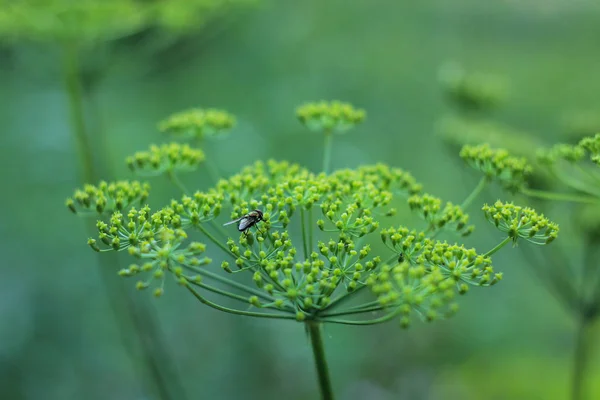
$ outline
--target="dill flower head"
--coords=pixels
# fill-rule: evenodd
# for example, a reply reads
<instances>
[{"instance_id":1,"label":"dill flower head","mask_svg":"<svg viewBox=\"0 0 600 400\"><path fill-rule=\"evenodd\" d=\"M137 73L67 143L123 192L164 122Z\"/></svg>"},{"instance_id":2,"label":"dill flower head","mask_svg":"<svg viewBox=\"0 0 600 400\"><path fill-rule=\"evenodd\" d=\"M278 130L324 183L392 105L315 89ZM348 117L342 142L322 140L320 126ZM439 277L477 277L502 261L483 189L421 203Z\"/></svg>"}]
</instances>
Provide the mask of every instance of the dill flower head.
<instances>
[{"instance_id":1,"label":"dill flower head","mask_svg":"<svg viewBox=\"0 0 600 400\"><path fill-rule=\"evenodd\" d=\"M300 122L312 130L327 132L335 132L340 133L345 131L364 121L366 114L364 110L356 108L350 104L337 101L326 102L325 100L320 102L307 103L297 108L296 114Z\"/></svg>"},{"instance_id":2,"label":"dill flower head","mask_svg":"<svg viewBox=\"0 0 600 400\"><path fill-rule=\"evenodd\" d=\"M214 137L223 135L227 133L235 126L236 120L234 116L222 110L214 109L193 108L173 114L159 123L158 127L161 132L178 137L198 139L202 139L206 137Z\"/></svg>"},{"instance_id":3,"label":"dill flower head","mask_svg":"<svg viewBox=\"0 0 600 400\"><path fill-rule=\"evenodd\" d=\"M102 181L97 185L86 184L82 189L77 189L74 193L73 197L67 199L65 204L74 213L110 213L128 208L136 203L143 204L149 196L150 185L147 183L141 183L137 181L124 181L108 182Z\"/></svg>"},{"instance_id":4,"label":"dill flower head","mask_svg":"<svg viewBox=\"0 0 600 400\"><path fill-rule=\"evenodd\" d=\"M486 144L476 146L466 145L461 149L460 156L468 165L484 174L488 180L494 180L500 183L503 187L511 192L519 192L525 185L528 177L532 170L526 159L511 156L508 152L502 149L492 149Z\"/></svg>"},{"instance_id":5,"label":"dill flower head","mask_svg":"<svg viewBox=\"0 0 600 400\"><path fill-rule=\"evenodd\" d=\"M519 238L538 244L548 244L555 240L558 235L559 229L558 225L547 218L543 215L528 207L517 206L512 203L504 203L500 201L496 201L493 205L484 204L483 211L487 219L500 230L505 233L516 243Z\"/></svg>"},{"instance_id":6,"label":"dill flower head","mask_svg":"<svg viewBox=\"0 0 600 400\"><path fill-rule=\"evenodd\" d=\"M439 78L446 96L451 103L466 111L486 111L495 108L503 102L506 97L507 91L507 86L503 79L497 76L487 74L475 73L468 73L459 66L452 64L447 64L442 67L439 74Z\"/></svg>"},{"instance_id":7,"label":"dill flower head","mask_svg":"<svg viewBox=\"0 0 600 400\"><path fill-rule=\"evenodd\" d=\"M129 168L138 174L147 176L158 175L167 172L192 171L205 159L204 153L199 149L192 148L186 144L173 143L159 145L151 145L148 151L143 151L137 152L132 156L127 157L126 162Z\"/></svg>"}]
</instances>

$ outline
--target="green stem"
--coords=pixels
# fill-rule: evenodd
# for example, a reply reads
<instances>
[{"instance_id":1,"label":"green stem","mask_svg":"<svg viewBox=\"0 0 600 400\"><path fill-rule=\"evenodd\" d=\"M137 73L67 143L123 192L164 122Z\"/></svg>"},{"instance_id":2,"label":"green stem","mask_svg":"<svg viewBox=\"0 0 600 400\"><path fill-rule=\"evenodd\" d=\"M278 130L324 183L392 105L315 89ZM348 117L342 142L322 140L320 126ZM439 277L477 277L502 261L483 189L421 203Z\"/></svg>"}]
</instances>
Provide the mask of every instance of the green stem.
<instances>
[{"instance_id":1,"label":"green stem","mask_svg":"<svg viewBox=\"0 0 600 400\"><path fill-rule=\"evenodd\" d=\"M215 303L205 298L198 292L194 289L188 284L184 285L200 302L208 306L217 310L237 315L263 318L276 319L296 320L296 316L287 314L271 314L254 312L238 310L223 306Z\"/></svg>"},{"instance_id":2,"label":"green stem","mask_svg":"<svg viewBox=\"0 0 600 400\"><path fill-rule=\"evenodd\" d=\"M571 399L574 400L583 400L586 398L585 393L585 377L589 363L588 357L592 340L591 334L592 322L584 313L578 320L577 333L576 332L573 369Z\"/></svg>"},{"instance_id":3,"label":"green stem","mask_svg":"<svg viewBox=\"0 0 600 400\"><path fill-rule=\"evenodd\" d=\"M331 158L333 138L333 133L330 131L326 131L324 132L325 136L324 146L323 165L323 172L327 175L330 171Z\"/></svg>"},{"instance_id":4,"label":"green stem","mask_svg":"<svg viewBox=\"0 0 600 400\"><path fill-rule=\"evenodd\" d=\"M348 325L372 325L381 323L386 322L392 319L401 313L402 309L403 308L399 307L397 309L381 317L370 320L361 321L345 320L331 319L327 319L327 323L332 323Z\"/></svg>"},{"instance_id":5,"label":"green stem","mask_svg":"<svg viewBox=\"0 0 600 400\"><path fill-rule=\"evenodd\" d=\"M302 236L304 259L307 260L309 251L307 234L305 212L303 207L301 207L300 210L301 226Z\"/></svg>"},{"instance_id":6,"label":"green stem","mask_svg":"<svg viewBox=\"0 0 600 400\"><path fill-rule=\"evenodd\" d=\"M89 140L86 130L83 106L83 90L80 77L78 54L78 49L76 43L65 43L63 50L63 75L65 87L67 92L70 112L70 120L77 153L79 157L82 175L81 177L84 183L94 184L95 176L95 171L93 163L92 147Z\"/></svg>"},{"instance_id":7,"label":"green stem","mask_svg":"<svg viewBox=\"0 0 600 400\"><path fill-rule=\"evenodd\" d=\"M320 391L322 400L333 400L334 397L326 358L321 330L321 324L313 321L308 321L306 324L307 329L311 342L315 364L318 376Z\"/></svg>"},{"instance_id":8,"label":"green stem","mask_svg":"<svg viewBox=\"0 0 600 400\"><path fill-rule=\"evenodd\" d=\"M549 200L584 203L595 204L600 204L600 199L590 196L585 196L574 194L563 193L549 192L540 190L528 189L523 189L522 194L532 197Z\"/></svg>"},{"instance_id":9,"label":"green stem","mask_svg":"<svg viewBox=\"0 0 600 400\"><path fill-rule=\"evenodd\" d=\"M462 203L460 207L464 210L466 210L477 197L486 186L488 182L487 177L482 177L478 184L465 200Z\"/></svg>"},{"instance_id":10,"label":"green stem","mask_svg":"<svg viewBox=\"0 0 600 400\"><path fill-rule=\"evenodd\" d=\"M369 312L380 311L384 309L393 307L398 306L398 304L394 304L387 306L382 306L381 304L371 305L367 306L368 303L359 307L353 308L330 313L320 314L319 313L320 317L326 318L336 316L340 316L356 314L360 314ZM380 303L377 300L376 303Z\"/></svg>"},{"instance_id":11,"label":"green stem","mask_svg":"<svg viewBox=\"0 0 600 400\"><path fill-rule=\"evenodd\" d=\"M308 239L309 249L313 249L313 228L314 230L313 223L313 217L312 206L308 211Z\"/></svg>"},{"instance_id":12,"label":"green stem","mask_svg":"<svg viewBox=\"0 0 600 400\"><path fill-rule=\"evenodd\" d=\"M205 276L245 292L249 294L255 295L262 299L266 301L274 301L274 299L268 295L260 291L245 285L221 276L217 274L207 270L199 268L195 268L188 266L185 267L199 274L200 275Z\"/></svg>"},{"instance_id":13,"label":"green stem","mask_svg":"<svg viewBox=\"0 0 600 400\"><path fill-rule=\"evenodd\" d=\"M208 158L204 161L206 168L207 172L212 184L216 184L219 180L219 174L218 169L212 161Z\"/></svg>"},{"instance_id":14,"label":"green stem","mask_svg":"<svg viewBox=\"0 0 600 400\"><path fill-rule=\"evenodd\" d=\"M505 239L493 248L487 252L482 256L487 257L488 257L494 254L511 241L512 241L512 238L510 237L506 237Z\"/></svg>"},{"instance_id":15,"label":"green stem","mask_svg":"<svg viewBox=\"0 0 600 400\"><path fill-rule=\"evenodd\" d=\"M169 179L183 194L188 195L189 195L189 192L185 186L174 171L170 170L166 173Z\"/></svg>"},{"instance_id":16,"label":"green stem","mask_svg":"<svg viewBox=\"0 0 600 400\"><path fill-rule=\"evenodd\" d=\"M113 268L118 268L118 259L115 253L109 253L113 255L103 255L97 264L101 281L115 319L124 348L129 352L129 356L142 380L154 385L158 396L162 399L169 399L173 397L184 400L185 394L178 381L177 375L173 371L173 364L165 350L159 329L155 324L153 316L142 306L136 303L115 280L114 274L110 272ZM71 129L80 165L82 183L94 183L97 179L97 172L94 166L93 147L89 139L86 127L84 111L84 95L79 62L79 50L77 44L73 42L65 42L63 46L63 52L62 65L64 84L68 99ZM144 368L141 372L139 364L135 361L143 358ZM136 333L137 339L131 339L131 329ZM97 233L95 227L89 226L92 235ZM171 396L171 390L178 393ZM137 353L141 349L141 356Z\"/></svg>"},{"instance_id":17,"label":"green stem","mask_svg":"<svg viewBox=\"0 0 600 400\"><path fill-rule=\"evenodd\" d=\"M198 225L199 230L210 240L216 245L222 249L223 251L232 256L235 258L235 256L227 246L222 243L217 239L201 225Z\"/></svg>"},{"instance_id":18,"label":"green stem","mask_svg":"<svg viewBox=\"0 0 600 400\"><path fill-rule=\"evenodd\" d=\"M229 292L225 290L214 287L201 282L194 282L190 277L184 276L188 280L190 284L200 287L216 294L220 294L220 295L234 299L249 304L249 298Z\"/></svg>"}]
</instances>

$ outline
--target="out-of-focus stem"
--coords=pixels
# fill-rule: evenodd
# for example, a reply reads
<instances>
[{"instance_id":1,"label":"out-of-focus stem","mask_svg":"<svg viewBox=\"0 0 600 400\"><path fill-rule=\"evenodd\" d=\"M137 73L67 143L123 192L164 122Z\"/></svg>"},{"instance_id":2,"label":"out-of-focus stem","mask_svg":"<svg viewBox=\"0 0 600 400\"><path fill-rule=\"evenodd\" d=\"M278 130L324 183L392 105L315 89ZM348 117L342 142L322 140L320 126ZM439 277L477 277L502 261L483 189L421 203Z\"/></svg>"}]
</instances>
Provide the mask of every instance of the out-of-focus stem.
<instances>
[{"instance_id":1,"label":"out-of-focus stem","mask_svg":"<svg viewBox=\"0 0 600 400\"><path fill-rule=\"evenodd\" d=\"M333 137L333 133L331 131L328 131L324 132L325 136L324 145L323 168L323 172L327 175L330 171L331 157Z\"/></svg>"},{"instance_id":2,"label":"out-of-focus stem","mask_svg":"<svg viewBox=\"0 0 600 400\"><path fill-rule=\"evenodd\" d=\"M156 397L162 399L185 398L183 391L178 384L176 376L171 373L168 380L162 370L169 367L171 363L163 348L164 341L157 340L157 328L147 312L138 315L139 308L123 289L116 281L115 276L110 271L118 270L118 259L115 253L102 254L98 262L98 270L104 290L108 299L118 327L124 347L128 352L133 365L143 381L155 386ZM79 51L77 43L67 42L62 45L62 59L63 81L69 104L71 131L79 160L81 180L85 183L95 183L98 179L93 157L92 146L86 129L84 109L84 98L79 61ZM142 346L144 370L140 371L140 364L136 361L139 357L135 349L138 343ZM131 329L136 333L138 340L129 337ZM89 224L88 229L93 236L96 232L93 226ZM173 389L173 397L169 388ZM161 362L157 359L161 355Z\"/></svg>"}]
</instances>

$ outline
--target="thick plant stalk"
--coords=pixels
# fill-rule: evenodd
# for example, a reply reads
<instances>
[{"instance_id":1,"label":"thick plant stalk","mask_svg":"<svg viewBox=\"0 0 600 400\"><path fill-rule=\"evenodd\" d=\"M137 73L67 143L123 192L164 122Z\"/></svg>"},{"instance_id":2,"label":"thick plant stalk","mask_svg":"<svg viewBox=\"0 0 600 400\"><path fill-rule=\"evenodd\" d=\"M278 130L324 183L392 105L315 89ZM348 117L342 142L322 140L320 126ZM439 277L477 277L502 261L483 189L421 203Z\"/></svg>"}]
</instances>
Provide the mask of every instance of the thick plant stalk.
<instances>
[{"instance_id":1,"label":"thick plant stalk","mask_svg":"<svg viewBox=\"0 0 600 400\"><path fill-rule=\"evenodd\" d=\"M311 342L315 364L318 376L320 391L322 400L333 400L333 394L325 352L323 342L320 324L315 322L307 322L306 325Z\"/></svg>"},{"instance_id":2,"label":"thick plant stalk","mask_svg":"<svg viewBox=\"0 0 600 400\"><path fill-rule=\"evenodd\" d=\"M116 321L123 345L129 353L130 359L142 380L155 387L157 399L186 399L175 373L164 373L165 369L171 371L172 363L165 351L165 341L159 338L158 328L153 316L145 309L134 301L116 281L113 272L118 264L117 254L104 255L97 265L102 284ZM77 152L81 169L80 173L83 183L95 183L98 179L97 169L94 163L92 148L86 129L84 111L84 95L78 58L78 49L76 43L65 43L63 47L63 65L64 83L69 105L71 129ZM141 347L143 365L139 364L138 346ZM94 226L88 225L91 234L95 233ZM135 337L131 337L130 331L134 332Z\"/></svg>"},{"instance_id":3,"label":"thick plant stalk","mask_svg":"<svg viewBox=\"0 0 600 400\"><path fill-rule=\"evenodd\" d=\"M587 398L585 394L585 381L587 370L589 366L589 362L588 357L590 350L592 339L591 333L593 320L592 320L584 314L578 321L577 331L575 341L575 347L572 382L572 400L584 400Z\"/></svg>"}]
</instances>

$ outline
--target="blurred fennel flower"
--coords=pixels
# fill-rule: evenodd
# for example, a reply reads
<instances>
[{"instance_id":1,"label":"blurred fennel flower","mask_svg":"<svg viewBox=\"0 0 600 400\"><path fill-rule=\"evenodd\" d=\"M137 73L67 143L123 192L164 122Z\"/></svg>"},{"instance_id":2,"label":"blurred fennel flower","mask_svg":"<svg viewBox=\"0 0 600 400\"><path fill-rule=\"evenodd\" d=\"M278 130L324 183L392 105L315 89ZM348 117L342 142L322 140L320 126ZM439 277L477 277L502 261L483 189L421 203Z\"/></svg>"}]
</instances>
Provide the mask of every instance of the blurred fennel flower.
<instances>
[{"instance_id":1,"label":"blurred fennel flower","mask_svg":"<svg viewBox=\"0 0 600 400\"><path fill-rule=\"evenodd\" d=\"M507 93L506 84L501 78L497 76L474 73L468 74L461 66L454 64L446 64L439 70L439 78L448 99L460 108L467 111L486 111L494 108L501 104L505 98Z\"/></svg>"},{"instance_id":2,"label":"blurred fennel flower","mask_svg":"<svg viewBox=\"0 0 600 400\"><path fill-rule=\"evenodd\" d=\"M164 144L159 146L155 145L151 145L148 151L137 152L132 156L127 157L126 162L129 168L133 171L139 174L148 176L183 171L193 171L205 158L204 153L199 149L192 148L186 144L174 143Z\"/></svg>"},{"instance_id":3,"label":"blurred fennel flower","mask_svg":"<svg viewBox=\"0 0 600 400\"><path fill-rule=\"evenodd\" d=\"M159 123L159 130L170 135L200 140L206 137L215 137L223 135L229 131L234 126L236 121L234 116L225 111L214 109L205 109L195 108L173 114Z\"/></svg>"},{"instance_id":4,"label":"blurred fennel flower","mask_svg":"<svg viewBox=\"0 0 600 400\"><path fill-rule=\"evenodd\" d=\"M149 184L136 181L126 181L108 182L102 181L97 185L86 184L82 189L76 190L72 198L66 199L66 205L72 212L77 213L85 212L98 214L107 213L109 214L115 211L119 211L129 207L136 203L142 205L149 196Z\"/></svg>"},{"instance_id":5,"label":"blurred fennel flower","mask_svg":"<svg viewBox=\"0 0 600 400\"><path fill-rule=\"evenodd\" d=\"M589 152L592 161L600 166L600 133L598 133L593 136L584 138L579 142L579 146Z\"/></svg>"},{"instance_id":6,"label":"blurred fennel flower","mask_svg":"<svg viewBox=\"0 0 600 400\"><path fill-rule=\"evenodd\" d=\"M460 157L470 166L477 170L483 172L488 180L496 180L507 190L511 192L518 192L525 186L528 175L531 173L532 169L525 158L512 157L508 152L502 149L495 150L490 148L486 143L482 145L474 146L467 145L463 147L460 153Z\"/></svg>"},{"instance_id":7,"label":"blurred fennel flower","mask_svg":"<svg viewBox=\"0 0 600 400\"><path fill-rule=\"evenodd\" d=\"M536 211L530 208L517 206L511 203L505 203L498 201L492 205L484 205L483 211L488 221L494 225L501 231L507 233L508 237L515 243L521 238L536 244L548 244L555 240L559 232L559 228L557 224L552 222L542 214L537 214Z\"/></svg>"},{"instance_id":8,"label":"blurred fennel flower","mask_svg":"<svg viewBox=\"0 0 600 400\"><path fill-rule=\"evenodd\" d=\"M180 0L161 1L123 0L49 0L32 2L27 0L1 0L0 5L0 36L15 40L22 39L43 42L74 42L86 45L94 45L135 35L147 30L156 29L177 33L195 30L233 6L253 2L253 0Z\"/></svg>"},{"instance_id":9,"label":"blurred fennel flower","mask_svg":"<svg viewBox=\"0 0 600 400\"><path fill-rule=\"evenodd\" d=\"M307 103L299 107L296 111L297 116L301 123L308 127L309 129L317 131L341 133L359 124L365 119L366 115L364 110L354 108L351 104L334 101L330 102L323 101L315 103Z\"/></svg>"},{"instance_id":10,"label":"blurred fennel flower","mask_svg":"<svg viewBox=\"0 0 600 400\"><path fill-rule=\"evenodd\" d=\"M542 163L548 165L553 164L560 160L563 160L572 163L576 163L582 160L585 156L585 150L581 146L565 144L556 144L551 148L538 150L536 155L538 160Z\"/></svg>"}]
</instances>

